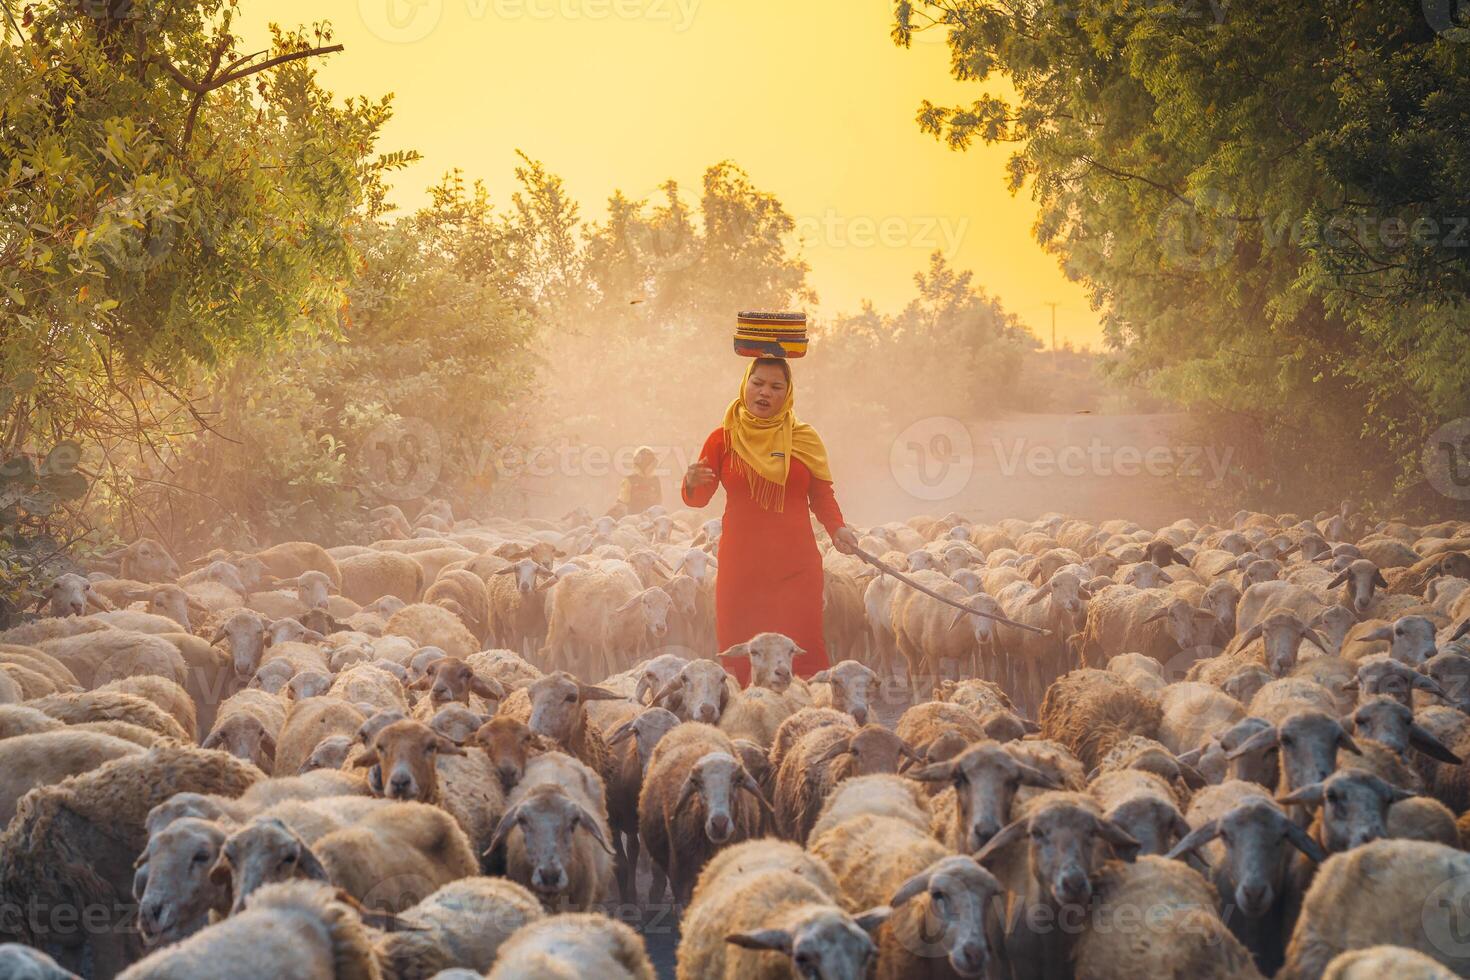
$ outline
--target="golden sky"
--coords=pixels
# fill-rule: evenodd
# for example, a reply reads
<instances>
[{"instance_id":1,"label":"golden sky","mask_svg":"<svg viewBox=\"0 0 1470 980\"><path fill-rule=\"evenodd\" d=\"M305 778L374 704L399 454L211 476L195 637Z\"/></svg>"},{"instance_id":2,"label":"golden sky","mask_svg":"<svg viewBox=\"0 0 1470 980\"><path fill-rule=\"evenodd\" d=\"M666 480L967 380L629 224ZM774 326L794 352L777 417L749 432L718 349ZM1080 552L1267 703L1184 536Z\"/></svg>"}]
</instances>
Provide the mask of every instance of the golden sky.
<instances>
[{"instance_id":1,"label":"golden sky","mask_svg":"<svg viewBox=\"0 0 1470 980\"><path fill-rule=\"evenodd\" d=\"M321 77L338 95L395 93L396 117L387 130L383 149L416 148L426 160L397 176L396 204L412 209L424 200L424 188L453 166L486 181L497 203L507 203L519 148L562 177L588 218L601 218L612 189L645 198L667 177L678 179L692 201L705 167L728 158L748 171L757 186L776 194L796 220L823 314L854 310L867 298L883 310L897 310L913 295L912 277L938 248L1047 340L1055 301L1058 340L1099 346L1099 326L1081 287L1068 281L1030 235L1036 211L1026 192L1013 197L1004 186L1008 148L979 146L958 154L919 132L914 117L922 98L956 102L972 100L977 92L948 78L948 48L937 33L901 50L888 37L891 0L246 0L244 27L253 40L269 20L290 24L329 19L346 51L319 61Z\"/></svg>"}]
</instances>

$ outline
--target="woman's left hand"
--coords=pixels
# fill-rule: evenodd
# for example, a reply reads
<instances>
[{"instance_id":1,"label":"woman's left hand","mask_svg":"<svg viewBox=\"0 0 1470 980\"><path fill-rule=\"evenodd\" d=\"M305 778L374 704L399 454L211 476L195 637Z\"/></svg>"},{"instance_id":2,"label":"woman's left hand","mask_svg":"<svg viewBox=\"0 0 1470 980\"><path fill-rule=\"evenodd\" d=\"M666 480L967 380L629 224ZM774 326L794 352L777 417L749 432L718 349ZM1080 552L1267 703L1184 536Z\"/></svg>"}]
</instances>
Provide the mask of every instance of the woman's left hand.
<instances>
[{"instance_id":1,"label":"woman's left hand","mask_svg":"<svg viewBox=\"0 0 1470 980\"><path fill-rule=\"evenodd\" d=\"M833 547L840 553L849 555L854 554L858 546L858 537L855 531L847 525L839 528L833 538Z\"/></svg>"}]
</instances>

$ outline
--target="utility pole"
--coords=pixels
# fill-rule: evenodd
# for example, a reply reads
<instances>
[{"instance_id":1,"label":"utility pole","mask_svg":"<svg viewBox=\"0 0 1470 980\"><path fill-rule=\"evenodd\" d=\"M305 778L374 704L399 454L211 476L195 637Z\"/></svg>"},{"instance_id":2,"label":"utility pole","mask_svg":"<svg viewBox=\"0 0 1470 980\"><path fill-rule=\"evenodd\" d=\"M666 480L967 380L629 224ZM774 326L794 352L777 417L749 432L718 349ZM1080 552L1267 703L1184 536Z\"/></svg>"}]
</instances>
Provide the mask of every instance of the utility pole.
<instances>
[{"instance_id":1,"label":"utility pole","mask_svg":"<svg viewBox=\"0 0 1470 980\"><path fill-rule=\"evenodd\" d=\"M1049 302L1045 304L1051 308L1051 349L1053 353L1053 364L1055 369L1057 362L1056 323L1056 311L1059 304L1056 302Z\"/></svg>"}]
</instances>

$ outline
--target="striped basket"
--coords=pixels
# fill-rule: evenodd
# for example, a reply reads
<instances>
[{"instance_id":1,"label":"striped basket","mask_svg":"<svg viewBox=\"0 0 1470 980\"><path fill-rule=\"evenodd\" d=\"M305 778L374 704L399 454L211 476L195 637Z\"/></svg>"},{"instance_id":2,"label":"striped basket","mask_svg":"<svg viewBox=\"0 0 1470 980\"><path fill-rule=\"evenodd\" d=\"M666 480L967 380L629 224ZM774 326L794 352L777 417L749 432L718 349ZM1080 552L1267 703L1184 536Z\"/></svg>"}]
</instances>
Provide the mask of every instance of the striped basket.
<instances>
[{"instance_id":1,"label":"striped basket","mask_svg":"<svg viewBox=\"0 0 1470 980\"><path fill-rule=\"evenodd\" d=\"M807 319L805 313L739 312L734 343L735 352L741 356L756 358L771 357L793 359L805 356L807 348Z\"/></svg>"}]
</instances>

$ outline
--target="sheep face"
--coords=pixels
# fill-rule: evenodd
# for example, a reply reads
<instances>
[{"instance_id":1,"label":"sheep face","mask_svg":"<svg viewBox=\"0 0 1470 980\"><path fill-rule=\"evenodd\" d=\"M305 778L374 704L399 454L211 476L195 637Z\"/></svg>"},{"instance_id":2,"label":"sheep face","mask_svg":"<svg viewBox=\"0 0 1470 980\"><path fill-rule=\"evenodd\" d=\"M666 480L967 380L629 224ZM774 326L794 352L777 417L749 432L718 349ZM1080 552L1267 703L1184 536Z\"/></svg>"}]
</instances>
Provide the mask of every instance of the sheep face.
<instances>
[{"instance_id":1,"label":"sheep face","mask_svg":"<svg viewBox=\"0 0 1470 980\"><path fill-rule=\"evenodd\" d=\"M1171 577L1152 561L1144 561L1135 565L1124 578L1123 584L1130 585L1140 589L1148 589L1159 588L1173 581Z\"/></svg>"},{"instance_id":2,"label":"sheep face","mask_svg":"<svg viewBox=\"0 0 1470 980\"><path fill-rule=\"evenodd\" d=\"M210 872L211 879L220 886L229 888L233 896L230 914L235 915L244 909L248 897L263 885L300 878L308 878L324 881L329 880L325 870L305 842L278 819L255 820L226 839Z\"/></svg>"},{"instance_id":3,"label":"sheep face","mask_svg":"<svg viewBox=\"0 0 1470 980\"><path fill-rule=\"evenodd\" d=\"M805 652L792 640L783 634L763 631L725 654L729 655L743 652L749 656L751 663L751 686L768 688L779 693L784 693L790 686L792 679L792 664L795 656Z\"/></svg>"},{"instance_id":4,"label":"sheep face","mask_svg":"<svg viewBox=\"0 0 1470 980\"><path fill-rule=\"evenodd\" d=\"M494 574L501 575L509 575L514 577L516 591L523 595L528 595L536 589L541 576L552 577L549 569L539 562L529 557L520 559Z\"/></svg>"},{"instance_id":5,"label":"sheep face","mask_svg":"<svg viewBox=\"0 0 1470 980\"><path fill-rule=\"evenodd\" d=\"M1358 557L1351 561L1328 584L1329 589L1344 586L1344 599L1360 616L1366 613L1374 597L1375 588L1387 588L1387 583L1374 563L1366 559Z\"/></svg>"},{"instance_id":6,"label":"sheep face","mask_svg":"<svg viewBox=\"0 0 1470 980\"><path fill-rule=\"evenodd\" d=\"M877 929L887 917L889 910L883 907L852 918L832 907L819 907L806 912L789 928L766 929L728 935L726 941L745 949L780 951L791 958L794 974L807 980L837 980L868 976L878 952L867 931Z\"/></svg>"},{"instance_id":7,"label":"sheep face","mask_svg":"<svg viewBox=\"0 0 1470 980\"><path fill-rule=\"evenodd\" d=\"M1320 808L1322 843L1329 853L1338 853L1387 836L1387 815L1390 804L1414 795L1390 785L1373 774L1355 770L1337 772L1322 783L1307 787L1281 798L1280 802L1306 805Z\"/></svg>"},{"instance_id":8,"label":"sheep face","mask_svg":"<svg viewBox=\"0 0 1470 980\"><path fill-rule=\"evenodd\" d=\"M684 574L679 574L667 581L662 587L670 596L672 610L683 616L691 616L696 613L699 590L699 586L694 579Z\"/></svg>"},{"instance_id":9,"label":"sheep face","mask_svg":"<svg viewBox=\"0 0 1470 980\"><path fill-rule=\"evenodd\" d=\"M735 813L735 798L742 789L747 789L759 796L753 779L735 758L725 752L711 752L701 757L691 769L682 787L675 812L684 812L696 796L702 801L705 814L704 832L709 841L717 845L728 843L739 829Z\"/></svg>"},{"instance_id":10,"label":"sheep face","mask_svg":"<svg viewBox=\"0 0 1470 980\"><path fill-rule=\"evenodd\" d=\"M532 708L528 724L532 731L568 746L583 725L585 714L583 702L589 700L619 700L620 696L604 689L582 684L565 671L558 671L538 679L527 688Z\"/></svg>"},{"instance_id":11,"label":"sheep face","mask_svg":"<svg viewBox=\"0 0 1470 980\"><path fill-rule=\"evenodd\" d=\"M474 740L482 749L496 771L503 786L507 791L517 785L523 777L528 760L548 748L548 743L523 723L515 719L497 717L482 725L474 735Z\"/></svg>"},{"instance_id":12,"label":"sheep face","mask_svg":"<svg viewBox=\"0 0 1470 980\"><path fill-rule=\"evenodd\" d=\"M663 736L680 724L679 718L666 708L650 707L612 732L607 739L608 745L616 745L630 737L634 738L640 762L640 772L646 773L648 764L654 749Z\"/></svg>"},{"instance_id":13,"label":"sheep face","mask_svg":"<svg viewBox=\"0 0 1470 980\"><path fill-rule=\"evenodd\" d=\"M705 584L709 576L709 570L717 567L716 561L706 552L697 548L690 548L683 554L676 568L701 586Z\"/></svg>"},{"instance_id":14,"label":"sheep face","mask_svg":"<svg viewBox=\"0 0 1470 980\"><path fill-rule=\"evenodd\" d=\"M1268 670L1277 678L1285 676L1296 666L1300 644L1305 640L1312 642L1325 654L1331 655L1324 639L1290 612L1279 612L1268 617L1242 635L1239 644L1241 648L1258 638L1262 638Z\"/></svg>"},{"instance_id":15,"label":"sheep face","mask_svg":"<svg viewBox=\"0 0 1470 980\"><path fill-rule=\"evenodd\" d=\"M287 660L276 660L264 665L257 670L251 678L248 687L265 691L272 694L279 694L286 689L295 672L296 667Z\"/></svg>"},{"instance_id":16,"label":"sheep face","mask_svg":"<svg viewBox=\"0 0 1470 980\"><path fill-rule=\"evenodd\" d=\"M208 611L177 585L162 585L141 593L130 593L128 597L131 601L146 601L149 613L170 619L179 624L185 632L191 631L190 616L191 611L203 614Z\"/></svg>"},{"instance_id":17,"label":"sheep face","mask_svg":"<svg viewBox=\"0 0 1470 980\"><path fill-rule=\"evenodd\" d=\"M267 640L267 645L286 642L320 642L325 638L321 633L313 629L309 629L296 619L288 617L270 622L266 628Z\"/></svg>"},{"instance_id":18,"label":"sheep face","mask_svg":"<svg viewBox=\"0 0 1470 980\"><path fill-rule=\"evenodd\" d=\"M987 615L969 615L962 611L956 611L948 626L951 630L959 628L962 623L968 623L979 646L987 647L995 637L996 622L992 617L1006 615L998 601L991 596L978 589L961 603L968 608Z\"/></svg>"},{"instance_id":19,"label":"sheep face","mask_svg":"<svg viewBox=\"0 0 1470 980\"><path fill-rule=\"evenodd\" d=\"M1410 708L1390 698L1379 696L1366 701L1354 710L1351 720L1357 734L1386 746L1401 757L1405 757L1411 747L1435 760L1458 766L1462 760L1429 732L1414 722L1413 712Z\"/></svg>"},{"instance_id":20,"label":"sheep face","mask_svg":"<svg viewBox=\"0 0 1470 980\"><path fill-rule=\"evenodd\" d=\"M1332 651L1340 651L1343 642L1349 631L1357 622L1357 615L1342 605L1333 605L1324 609L1314 617L1309 625L1315 629L1327 640Z\"/></svg>"},{"instance_id":21,"label":"sheep face","mask_svg":"<svg viewBox=\"0 0 1470 980\"><path fill-rule=\"evenodd\" d=\"M174 558L160 542L149 538L140 538L122 550L113 554L120 560L121 577L144 582L173 582L180 576L180 569Z\"/></svg>"},{"instance_id":22,"label":"sheep face","mask_svg":"<svg viewBox=\"0 0 1470 980\"><path fill-rule=\"evenodd\" d=\"M1246 562L1242 571L1242 585L1245 589L1254 584L1278 580L1281 570L1281 563L1269 558L1256 558Z\"/></svg>"},{"instance_id":23,"label":"sheep face","mask_svg":"<svg viewBox=\"0 0 1470 980\"><path fill-rule=\"evenodd\" d=\"M505 814L488 851L493 851L510 832L517 829L521 832L526 864L529 868L528 885L542 896L556 895L567 891L571 884L568 866L573 861L574 835L579 831L586 832L609 853L613 853L595 817L557 786L544 785L537 787Z\"/></svg>"},{"instance_id":24,"label":"sheep face","mask_svg":"<svg viewBox=\"0 0 1470 980\"><path fill-rule=\"evenodd\" d=\"M1221 684L1222 691L1243 705L1248 705L1258 692L1274 678L1265 668L1252 664L1239 669Z\"/></svg>"},{"instance_id":25,"label":"sheep face","mask_svg":"<svg viewBox=\"0 0 1470 980\"><path fill-rule=\"evenodd\" d=\"M391 709L377 712L367 716L356 732L357 743L370 748L375 742L377 735L387 727L406 718L403 711L396 709Z\"/></svg>"},{"instance_id":26,"label":"sheep face","mask_svg":"<svg viewBox=\"0 0 1470 980\"><path fill-rule=\"evenodd\" d=\"M1406 616L1398 619L1390 626L1385 626L1364 635L1362 639L1366 641L1390 640L1390 657L1416 668L1437 654L1435 624L1424 616Z\"/></svg>"},{"instance_id":27,"label":"sheep face","mask_svg":"<svg viewBox=\"0 0 1470 980\"><path fill-rule=\"evenodd\" d=\"M1092 875L1100 865L1101 844L1109 844L1121 858L1132 861L1139 843L1113 822L1069 801L1055 801L1040 806L1029 816L1010 824L976 855L976 860L982 863L1010 843L1024 838L1028 841L1030 870L1045 896L1058 906L1084 905L1092 895Z\"/></svg>"},{"instance_id":28,"label":"sheep face","mask_svg":"<svg viewBox=\"0 0 1470 980\"><path fill-rule=\"evenodd\" d=\"M1442 696L1447 704L1464 712L1470 712L1470 657L1451 652L1436 655L1425 662L1423 669L1426 675L1434 680L1443 692Z\"/></svg>"},{"instance_id":29,"label":"sheep face","mask_svg":"<svg viewBox=\"0 0 1470 980\"><path fill-rule=\"evenodd\" d=\"M940 570L952 577L957 573L969 567L973 557L971 551L963 546L951 546L944 549L940 558Z\"/></svg>"},{"instance_id":30,"label":"sheep face","mask_svg":"<svg viewBox=\"0 0 1470 980\"><path fill-rule=\"evenodd\" d=\"M1145 624L1156 621L1163 621L1164 631L1180 650L1190 650L1208 644L1214 633L1217 624L1212 614L1205 610L1193 608L1183 598L1173 598L1164 609L1145 620Z\"/></svg>"},{"instance_id":31,"label":"sheep face","mask_svg":"<svg viewBox=\"0 0 1470 980\"><path fill-rule=\"evenodd\" d=\"M418 721L405 719L391 724L379 731L373 742L371 750L357 759L356 765L362 767L378 765L381 776L381 796L400 801L437 802L439 789L436 762L440 755L466 755L465 750Z\"/></svg>"},{"instance_id":32,"label":"sheep face","mask_svg":"<svg viewBox=\"0 0 1470 980\"><path fill-rule=\"evenodd\" d=\"M713 725L718 723L728 703L729 693L727 684L728 674L715 662L703 659L690 661L682 668L677 676L656 695L653 704L665 705L686 720L698 721Z\"/></svg>"},{"instance_id":33,"label":"sheep face","mask_svg":"<svg viewBox=\"0 0 1470 980\"><path fill-rule=\"evenodd\" d=\"M679 674L680 670L689 662L686 658L673 654L663 654L648 661L644 666L644 670L638 681L634 695L634 700L640 703L645 703L645 698L650 697L660 691Z\"/></svg>"},{"instance_id":34,"label":"sheep face","mask_svg":"<svg viewBox=\"0 0 1470 980\"><path fill-rule=\"evenodd\" d=\"M948 951L950 968L961 977L985 977L991 954L987 924L988 911L994 901L1004 897L1005 891L996 878L969 857L955 856L942 859L905 882L890 900L890 906L896 910L910 901L927 901L927 915L939 923L943 931L937 944Z\"/></svg>"},{"instance_id":35,"label":"sheep face","mask_svg":"<svg viewBox=\"0 0 1470 980\"><path fill-rule=\"evenodd\" d=\"M1423 690L1443 698L1445 693L1432 677L1418 672L1398 661L1386 658L1362 663L1357 672L1356 681L1360 702L1379 696L1386 696L1406 707L1412 707L1412 691Z\"/></svg>"},{"instance_id":36,"label":"sheep face","mask_svg":"<svg viewBox=\"0 0 1470 980\"><path fill-rule=\"evenodd\" d=\"M1235 585L1224 579L1219 579L1211 584L1206 590L1202 599L1201 608L1208 612L1215 618L1221 629L1232 635L1235 630L1237 608L1242 594Z\"/></svg>"},{"instance_id":37,"label":"sheep face","mask_svg":"<svg viewBox=\"0 0 1470 980\"><path fill-rule=\"evenodd\" d=\"M632 614L636 620L641 619L646 634L659 639L668 633L668 616L673 604L670 595L658 586L651 586L633 596L613 611L619 615Z\"/></svg>"},{"instance_id":38,"label":"sheep face","mask_svg":"<svg viewBox=\"0 0 1470 980\"><path fill-rule=\"evenodd\" d=\"M923 549L919 549L908 553L906 557L909 569L913 571L937 570L938 564L933 553Z\"/></svg>"},{"instance_id":39,"label":"sheep face","mask_svg":"<svg viewBox=\"0 0 1470 980\"><path fill-rule=\"evenodd\" d=\"M1022 784L1060 790L1062 786L1046 774L1014 758L996 743L978 743L949 761L929 765L912 773L913 778L926 782L951 782L955 788L958 825L964 836L965 848L971 852L978 851L996 836L1006 824L1016 791Z\"/></svg>"},{"instance_id":40,"label":"sheep face","mask_svg":"<svg viewBox=\"0 0 1470 980\"><path fill-rule=\"evenodd\" d=\"M477 730L491 719L491 715L482 715L459 703L450 703L438 709L428 722L430 728L453 743L462 745L472 741Z\"/></svg>"},{"instance_id":41,"label":"sheep face","mask_svg":"<svg viewBox=\"0 0 1470 980\"><path fill-rule=\"evenodd\" d=\"M917 754L896 735L881 725L867 724L856 731L837 740L822 757L821 761L832 763L828 773L834 782L857 776L899 772L901 765L920 760Z\"/></svg>"},{"instance_id":42,"label":"sheep face","mask_svg":"<svg viewBox=\"0 0 1470 980\"><path fill-rule=\"evenodd\" d=\"M295 581L297 599L308 609L328 609L330 597L336 589L329 576L320 571L310 570L299 575Z\"/></svg>"},{"instance_id":43,"label":"sheep face","mask_svg":"<svg viewBox=\"0 0 1470 980\"><path fill-rule=\"evenodd\" d=\"M254 764L264 772L271 773L276 749L275 739L264 727L260 720L252 715L241 712L226 717L206 738L201 747L205 749L218 749Z\"/></svg>"},{"instance_id":44,"label":"sheep face","mask_svg":"<svg viewBox=\"0 0 1470 980\"><path fill-rule=\"evenodd\" d=\"M219 627L210 643L217 644L225 640L233 662L237 676L243 679L252 675L260 663L266 644L266 623L263 617L253 611L241 610L233 615Z\"/></svg>"},{"instance_id":45,"label":"sheep face","mask_svg":"<svg viewBox=\"0 0 1470 980\"><path fill-rule=\"evenodd\" d=\"M446 657L431 662L423 676L410 685L413 690L429 690L432 704L436 706L451 703L468 704L471 693L496 701L502 700L505 695L504 689L496 680L479 677L469 665L459 658Z\"/></svg>"},{"instance_id":46,"label":"sheep face","mask_svg":"<svg viewBox=\"0 0 1470 980\"><path fill-rule=\"evenodd\" d=\"M1169 801L1158 795L1143 793L1120 802L1105 815L1140 843L1138 853L1148 855L1162 855L1167 853L1174 842L1187 835L1190 829L1176 807Z\"/></svg>"},{"instance_id":47,"label":"sheep face","mask_svg":"<svg viewBox=\"0 0 1470 980\"><path fill-rule=\"evenodd\" d=\"M868 722L874 693L880 688L877 674L870 668L853 660L844 660L836 665L813 676L813 682L825 682L831 684L831 705L834 709L851 715L860 726Z\"/></svg>"},{"instance_id":48,"label":"sheep face","mask_svg":"<svg viewBox=\"0 0 1470 980\"><path fill-rule=\"evenodd\" d=\"M338 770L342 768L355 743L352 738L344 735L333 735L322 740L314 748L311 753L303 762L298 771L301 774L321 769Z\"/></svg>"},{"instance_id":49,"label":"sheep face","mask_svg":"<svg viewBox=\"0 0 1470 980\"><path fill-rule=\"evenodd\" d=\"M145 821L145 830L150 838L157 834L177 820L188 818L197 818L208 821L217 821L228 819L228 815L219 805L217 801L205 795L191 792L175 793L167 800L150 809Z\"/></svg>"},{"instance_id":50,"label":"sheep face","mask_svg":"<svg viewBox=\"0 0 1470 980\"><path fill-rule=\"evenodd\" d=\"M210 911L227 912L230 905L229 891L209 876L227 836L219 823L195 818L185 818L174 822L150 838L142 862L146 870L138 900L138 927L145 944L151 947L173 943L183 939L207 925Z\"/></svg>"},{"instance_id":51,"label":"sheep face","mask_svg":"<svg viewBox=\"0 0 1470 980\"><path fill-rule=\"evenodd\" d=\"M950 574L950 578L958 584L968 593L978 593L982 591L982 583L978 571L971 568L961 568Z\"/></svg>"},{"instance_id":52,"label":"sheep face","mask_svg":"<svg viewBox=\"0 0 1470 980\"><path fill-rule=\"evenodd\" d=\"M1278 751L1275 739L1267 740L1238 752L1234 751L1244 746L1256 735L1275 730L1265 720L1248 716L1218 736L1218 743L1228 762L1227 777L1270 787L1276 786L1278 769L1277 756Z\"/></svg>"},{"instance_id":53,"label":"sheep face","mask_svg":"<svg viewBox=\"0 0 1470 980\"><path fill-rule=\"evenodd\" d=\"M295 674L286 685L290 697L296 700L303 700L324 695L330 690L333 682L332 676L324 671L310 670Z\"/></svg>"},{"instance_id":54,"label":"sheep face","mask_svg":"<svg viewBox=\"0 0 1470 980\"><path fill-rule=\"evenodd\" d=\"M93 589L91 581L84 576L73 573L67 573L55 578L47 592L50 614L55 617L78 616L86 615L89 607L103 612L107 607Z\"/></svg>"},{"instance_id":55,"label":"sheep face","mask_svg":"<svg viewBox=\"0 0 1470 980\"><path fill-rule=\"evenodd\" d=\"M1320 712L1308 710L1292 713L1275 729L1260 733L1236 748L1231 755L1275 744L1279 747L1279 762L1287 788L1291 790L1323 781L1335 771L1338 750L1342 748L1355 753L1359 751L1352 738L1336 720Z\"/></svg>"},{"instance_id":56,"label":"sheep face","mask_svg":"<svg viewBox=\"0 0 1470 980\"><path fill-rule=\"evenodd\" d=\"M1217 885L1247 917L1258 918L1268 913L1281 893L1289 863L1289 848L1295 847L1314 861L1321 862L1326 856L1318 845L1272 801L1256 796L1235 807L1216 820L1195 829L1170 852L1170 857L1179 857L1217 838L1223 846L1223 857L1210 861L1215 869Z\"/></svg>"}]
</instances>

